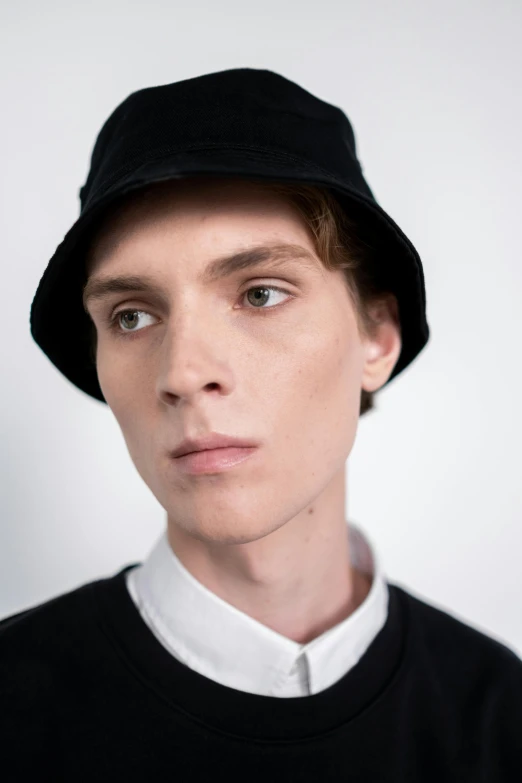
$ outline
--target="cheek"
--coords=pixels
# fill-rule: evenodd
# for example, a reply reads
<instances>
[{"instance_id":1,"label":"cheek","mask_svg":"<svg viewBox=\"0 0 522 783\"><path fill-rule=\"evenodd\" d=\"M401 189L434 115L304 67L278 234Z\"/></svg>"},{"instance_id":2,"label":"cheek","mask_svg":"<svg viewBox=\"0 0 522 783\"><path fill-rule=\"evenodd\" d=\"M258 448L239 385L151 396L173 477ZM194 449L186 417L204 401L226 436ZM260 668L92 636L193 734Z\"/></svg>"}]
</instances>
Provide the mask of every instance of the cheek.
<instances>
[{"instance_id":1,"label":"cheek","mask_svg":"<svg viewBox=\"0 0 522 783\"><path fill-rule=\"evenodd\" d=\"M146 380L148 373L141 363L130 361L129 357L125 358L125 352L112 348L105 351L100 346L97 362L97 373L100 386L107 402L119 421L121 417L116 413L120 410L123 415L133 416L133 408L142 407L141 401L146 390Z\"/></svg>"},{"instance_id":2,"label":"cheek","mask_svg":"<svg viewBox=\"0 0 522 783\"><path fill-rule=\"evenodd\" d=\"M301 350L289 350L286 361L269 374L271 391L269 399L279 399L280 408L277 414L279 421L279 431L292 446L291 451L301 459L313 458L316 464L319 456L325 466L346 458L353 444L359 416L362 375L362 354L360 344L348 336L331 333L325 340L324 334L314 341L308 339Z\"/></svg>"},{"instance_id":3,"label":"cheek","mask_svg":"<svg viewBox=\"0 0 522 783\"><path fill-rule=\"evenodd\" d=\"M343 407L345 412L354 394L359 401L362 376L362 350L358 341L336 331L325 334L317 330L316 339L308 339L296 350L287 352L286 371L288 375L288 387L291 391L291 397L309 405L327 412L336 399L344 401ZM284 370L279 366L278 375L284 375Z\"/></svg>"},{"instance_id":4,"label":"cheek","mask_svg":"<svg viewBox=\"0 0 522 783\"><path fill-rule=\"evenodd\" d=\"M142 378L133 363L131 368L128 363L113 354L109 357L105 358L102 351L98 355L97 369L99 384L108 405L119 426L134 464L138 467L140 460L146 459L147 440L143 441L148 433L143 431L146 414L147 399L150 399L150 390L146 391L145 372Z\"/></svg>"}]
</instances>

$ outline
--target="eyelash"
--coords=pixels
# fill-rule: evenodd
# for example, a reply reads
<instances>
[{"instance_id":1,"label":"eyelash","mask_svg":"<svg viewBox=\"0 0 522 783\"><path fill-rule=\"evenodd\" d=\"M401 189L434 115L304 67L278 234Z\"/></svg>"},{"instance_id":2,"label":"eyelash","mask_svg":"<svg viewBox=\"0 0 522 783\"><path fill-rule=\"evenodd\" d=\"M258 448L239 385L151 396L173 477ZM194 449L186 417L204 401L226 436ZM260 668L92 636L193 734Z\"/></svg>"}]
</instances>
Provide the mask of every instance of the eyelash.
<instances>
[{"instance_id":1,"label":"eyelash","mask_svg":"<svg viewBox=\"0 0 522 783\"><path fill-rule=\"evenodd\" d=\"M139 332L144 330L127 331L120 328L117 318L125 313L131 313L135 312L144 313L148 312L137 308L127 308L118 310L112 315L107 318L107 322L111 331L114 331L118 337L132 337ZM292 295L288 290L280 287L268 285L259 285L248 288L241 295L242 299L250 291L258 289L264 289ZM270 307L247 307L246 309L265 311L275 309L283 305L274 305Z\"/></svg>"}]
</instances>

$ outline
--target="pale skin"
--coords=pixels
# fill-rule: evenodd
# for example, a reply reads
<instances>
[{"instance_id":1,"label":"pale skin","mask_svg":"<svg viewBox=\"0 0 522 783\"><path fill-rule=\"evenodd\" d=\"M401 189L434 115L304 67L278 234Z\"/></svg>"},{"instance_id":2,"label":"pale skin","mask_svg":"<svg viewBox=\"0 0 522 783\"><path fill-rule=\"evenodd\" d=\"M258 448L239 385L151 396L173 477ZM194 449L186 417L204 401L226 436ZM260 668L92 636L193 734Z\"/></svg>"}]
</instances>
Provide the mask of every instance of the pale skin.
<instances>
[{"instance_id":1,"label":"pale skin","mask_svg":"<svg viewBox=\"0 0 522 783\"><path fill-rule=\"evenodd\" d=\"M157 188L148 206L138 201L113 214L96 240L88 263L88 275L143 274L153 276L163 291L160 301L147 292L120 294L87 305L98 334L97 371L103 394L118 422L138 472L167 513L167 541L187 570L214 594L266 626L299 643L307 643L354 613L372 587L369 578L351 565L346 518L346 463L354 444L358 424L361 388L376 392L389 378L400 354L401 340L394 297L376 309L381 321L372 339L361 337L341 270L328 271L322 266L303 218L285 199L250 181L185 180ZM229 470L215 475L186 476L175 469L168 454L188 432L197 437L211 430L262 442L254 457ZM278 241L302 245L314 254L318 264L309 267L297 261L277 271L268 264L204 286L196 281L196 275L215 257L258 244ZM121 338L103 321L116 309L142 310L117 319ZM251 287L280 286L285 292L270 291L258 306Z\"/></svg>"}]
</instances>

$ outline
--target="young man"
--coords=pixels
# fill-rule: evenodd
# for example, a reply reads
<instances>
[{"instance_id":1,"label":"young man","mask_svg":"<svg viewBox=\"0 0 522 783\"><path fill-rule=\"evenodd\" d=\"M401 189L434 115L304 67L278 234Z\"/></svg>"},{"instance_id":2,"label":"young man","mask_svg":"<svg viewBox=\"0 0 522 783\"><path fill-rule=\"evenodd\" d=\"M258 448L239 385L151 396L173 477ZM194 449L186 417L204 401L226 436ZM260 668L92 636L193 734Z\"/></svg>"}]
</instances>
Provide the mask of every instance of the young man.
<instances>
[{"instance_id":1,"label":"young man","mask_svg":"<svg viewBox=\"0 0 522 783\"><path fill-rule=\"evenodd\" d=\"M428 342L422 265L412 245L375 201L357 163L353 133L345 114L273 72L241 68L133 93L115 110L100 132L82 197L82 213L51 260L32 304L31 334L59 370L80 389L106 403L117 418L136 469L167 512L166 529L145 560L0 622L0 687L5 764L11 764L7 779L90 780L207 780L219 773L232 780L513 781L522 769L522 662L511 650L386 580L373 547L359 528L346 522L345 470L360 416L373 406L372 396L409 364Z\"/></svg>"}]
</instances>

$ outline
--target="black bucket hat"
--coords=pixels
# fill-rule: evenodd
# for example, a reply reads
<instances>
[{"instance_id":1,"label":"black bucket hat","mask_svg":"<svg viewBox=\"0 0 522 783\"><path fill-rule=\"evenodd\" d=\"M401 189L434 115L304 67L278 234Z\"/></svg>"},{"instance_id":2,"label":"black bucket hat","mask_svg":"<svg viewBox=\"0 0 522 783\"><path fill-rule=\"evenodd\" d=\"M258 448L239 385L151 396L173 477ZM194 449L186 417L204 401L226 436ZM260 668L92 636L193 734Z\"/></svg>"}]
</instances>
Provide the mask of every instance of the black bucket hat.
<instances>
[{"instance_id":1,"label":"black bucket hat","mask_svg":"<svg viewBox=\"0 0 522 783\"><path fill-rule=\"evenodd\" d=\"M378 204L364 178L356 153L355 134L343 110L318 98L285 77L266 69L239 68L221 71L133 92L114 110L100 130L92 152L90 169L85 184L79 190L81 213L56 250L44 272L31 305L30 322L32 338L60 372L77 387L95 399L105 402L90 351L91 319L82 306L82 292L86 280L85 251L94 228L109 206L127 193L154 182L198 175L244 178L322 186L330 191L358 226L362 239L373 248L383 286L397 296L403 348L387 384L412 362L429 340L423 268L418 253L399 227Z\"/></svg>"}]
</instances>

